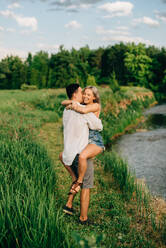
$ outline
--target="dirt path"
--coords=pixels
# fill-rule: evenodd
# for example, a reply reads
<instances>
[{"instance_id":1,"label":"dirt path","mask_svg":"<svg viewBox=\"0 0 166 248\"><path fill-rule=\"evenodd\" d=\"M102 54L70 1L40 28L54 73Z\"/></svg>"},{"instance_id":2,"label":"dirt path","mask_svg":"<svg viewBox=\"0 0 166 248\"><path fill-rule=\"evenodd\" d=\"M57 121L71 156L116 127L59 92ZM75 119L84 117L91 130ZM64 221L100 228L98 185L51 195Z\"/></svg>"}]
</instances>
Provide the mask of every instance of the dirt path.
<instances>
[{"instance_id":1,"label":"dirt path","mask_svg":"<svg viewBox=\"0 0 166 248\"><path fill-rule=\"evenodd\" d=\"M49 155L52 160L54 164L57 176L57 182L61 198L67 199L66 198L66 191L70 184L71 183L70 178L67 172L59 160L59 154L63 149L63 139L62 128L62 124L61 119L59 122L55 123L48 123L43 126L40 130L39 138L40 136L41 140L43 140Z\"/></svg>"}]
</instances>

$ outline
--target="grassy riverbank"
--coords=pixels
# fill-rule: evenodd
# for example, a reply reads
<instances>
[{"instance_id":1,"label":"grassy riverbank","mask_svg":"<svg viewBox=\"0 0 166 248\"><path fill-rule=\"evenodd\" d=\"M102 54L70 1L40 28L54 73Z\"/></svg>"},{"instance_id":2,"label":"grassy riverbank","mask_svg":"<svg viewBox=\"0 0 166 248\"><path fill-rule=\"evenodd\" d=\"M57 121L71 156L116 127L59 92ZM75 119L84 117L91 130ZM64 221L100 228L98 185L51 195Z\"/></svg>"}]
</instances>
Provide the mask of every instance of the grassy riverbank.
<instances>
[{"instance_id":1,"label":"grassy riverbank","mask_svg":"<svg viewBox=\"0 0 166 248\"><path fill-rule=\"evenodd\" d=\"M0 219L0 247L134 247L166 247L166 230L164 226L164 217L161 212L155 217L156 213L153 207L151 197L140 184L136 184L134 176L130 175L127 164L113 152L106 152L98 157L95 161L95 187L92 191L89 218L94 220L95 226L82 227L78 225L79 207L79 199L78 195L75 202L76 216L69 217L62 214L61 208L65 203L70 183L70 179L58 159L58 154L63 148L62 124L61 120L63 109L60 103L66 96L64 89L57 90L41 90L28 92L16 91L0 91L0 167L1 188L0 195L1 202L0 207L1 214ZM116 135L122 134L129 125L138 122L143 109L154 103L155 99L150 91L140 88L128 88L124 87L119 93L113 94L109 88L100 88L102 103L102 120L104 124L103 138L105 143L108 148Z\"/></svg>"}]
</instances>

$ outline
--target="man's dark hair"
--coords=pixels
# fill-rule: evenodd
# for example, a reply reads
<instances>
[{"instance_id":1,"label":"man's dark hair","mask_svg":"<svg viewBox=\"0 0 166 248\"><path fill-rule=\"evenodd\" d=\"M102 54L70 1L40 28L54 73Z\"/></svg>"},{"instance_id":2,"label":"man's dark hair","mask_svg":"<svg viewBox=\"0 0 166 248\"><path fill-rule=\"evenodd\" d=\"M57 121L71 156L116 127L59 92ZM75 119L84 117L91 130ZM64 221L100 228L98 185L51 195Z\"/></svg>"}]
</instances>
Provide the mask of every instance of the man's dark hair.
<instances>
[{"instance_id":1,"label":"man's dark hair","mask_svg":"<svg viewBox=\"0 0 166 248\"><path fill-rule=\"evenodd\" d=\"M79 84L75 83L76 84L71 84L66 87L66 92L69 99L71 99L74 92L75 93L77 91L80 86Z\"/></svg>"}]
</instances>

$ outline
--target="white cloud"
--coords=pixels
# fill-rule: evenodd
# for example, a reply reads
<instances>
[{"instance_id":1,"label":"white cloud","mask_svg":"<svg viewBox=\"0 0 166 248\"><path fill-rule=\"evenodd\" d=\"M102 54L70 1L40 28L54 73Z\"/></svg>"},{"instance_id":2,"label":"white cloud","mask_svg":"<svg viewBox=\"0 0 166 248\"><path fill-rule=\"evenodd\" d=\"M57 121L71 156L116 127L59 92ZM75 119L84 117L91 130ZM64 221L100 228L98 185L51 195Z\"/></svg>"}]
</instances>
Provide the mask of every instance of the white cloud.
<instances>
[{"instance_id":1,"label":"white cloud","mask_svg":"<svg viewBox=\"0 0 166 248\"><path fill-rule=\"evenodd\" d=\"M36 31L37 29L37 25L38 25L37 21L35 17L28 17L16 16L15 14L15 19L17 22L19 26L31 28L33 30L31 31Z\"/></svg>"},{"instance_id":2,"label":"white cloud","mask_svg":"<svg viewBox=\"0 0 166 248\"><path fill-rule=\"evenodd\" d=\"M119 30L127 30L125 31L129 30L129 27L125 26L120 26L116 28Z\"/></svg>"},{"instance_id":3,"label":"white cloud","mask_svg":"<svg viewBox=\"0 0 166 248\"><path fill-rule=\"evenodd\" d=\"M115 36L109 37L104 37L103 40L106 41L122 42L127 43L131 43L133 42L137 44L139 43L143 43L148 45L152 45L152 43L148 40L143 39L142 37L132 36L116 35Z\"/></svg>"},{"instance_id":4,"label":"white cloud","mask_svg":"<svg viewBox=\"0 0 166 248\"><path fill-rule=\"evenodd\" d=\"M57 52L59 48L59 45L53 44L55 45L51 45L43 43L38 43L37 46L38 49L44 50L50 52Z\"/></svg>"},{"instance_id":5,"label":"white cloud","mask_svg":"<svg viewBox=\"0 0 166 248\"><path fill-rule=\"evenodd\" d=\"M77 29L81 28L81 24L74 20L65 25L65 28L70 28Z\"/></svg>"},{"instance_id":6,"label":"white cloud","mask_svg":"<svg viewBox=\"0 0 166 248\"><path fill-rule=\"evenodd\" d=\"M156 18L162 21L166 22L166 12L162 12L156 11L155 14Z\"/></svg>"},{"instance_id":7,"label":"white cloud","mask_svg":"<svg viewBox=\"0 0 166 248\"><path fill-rule=\"evenodd\" d=\"M11 9L17 8L21 8L21 5L18 3L16 2L10 5L8 5L8 8Z\"/></svg>"},{"instance_id":8,"label":"white cloud","mask_svg":"<svg viewBox=\"0 0 166 248\"><path fill-rule=\"evenodd\" d=\"M131 14L132 12L132 10L134 6L132 3L128 2L127 2L115 1L117 2L111 3L109 2L102 5L98 7L98 9L103 10L108 13L108 15L104 17L109 18L110 18L118 16L127 16Z\"/></svg>"},{"instance_id":9,"label":"white cloud","mask_svg":"<svg viewBox=\"0 0 166 248\"><path fill-rule=\"evenodd\" d=\"M87 9L91 7L93 5L89 4L80 4L80 8L83 9Z\"/></svg>"},{"instance_id":10,"label":"white cloud","mask_svg":"<svg viewBox=\"0 0 166 248\"><path fill-rule=\"evenodd\" d=\"M24 27L31 28L32 31L36 31L37 29L38 23L35 17L25 17L18 15L17 15L13 12L9 10L4 10L6 11L0 11L0 15L4 16L5 17L14 19L18 24L19 26Z\"/></svg>"},{"instance_id":11,"label":"white cloud","mask_svg":"<svg viewBox=\"0 0 166 248\"><path fill-rule=\"evenodd\" d=\"M151 27L157 27L161 24L159 22L149 17L143 16L145 17L134 19L133 21L133 25L137 25L141 23L145 24Z\"/></svg>"},{"instance_id":12,"label":"white cloud","mask_svg":"<svg viewBox=\"0 0 166 248\"><path fill-rule=\"evenodd\" d=\"M25 35L31 35L32 33L32 31L27 29L24 29L20 31L20 34Z\"/></svg>"},{"instance_id":13,"label":"white cloud","mask_svg":"<svg viewBox=\"0 0 166 248\"><path fill-rule=\"evenodd\" d=\"M12 56L18 56L22 58L26 58L27 54L27 52L21 50L9 48L7 48L0 46L0 59L2 59L8 56L14 55Z\"/></svg>"},{"instance_id":14,"label":"white cloud","mask_svg":"<svg viewBox=\"0 0 166 248\"><path fill-rule=\"evenodd\" d=\"M11 28L7 28L6 30L7 32L11 32L11 33L15 32L15 29Z\"/></svg>"},{"instance_id":15,"label":"white cloud","mask_svg":"<svg viewBox=\"0 0 166 248\"><path fill-rule=\"evenodd\" d=\"M74 5L67 6L67 10L75 10L79 7L78 6L73 4Z\"/></svg>"},{"instance_id":16,"label":"white cloud","mask_svg":"<svg viewBox=\"0 0 166 248\"><path fill-rule=\"evenodd\" d=\"M96 33L100 35L100 34L105 35L110 35L108 36L113 35L111 36L118 35L127 35L125 36L129 35L129 32L126 30L118 29L118 28L115 30L111 29L109 30L105 30L102 26L98 26L96 29Z\"/></svg>"},{"instance_id":17,"label":"white cloud","mask_svg":"<svg viewBox=\"0 0 166 248\"><path fill-rule=\"evenodd\" d=\"M148 40L146 40L141 37L133 36L127 31L122 31L117 29L115 30L106 30L102 27L101 26L96 28L96 33L100 35L102 35L102 40L107 42L114 41L112 42L117 42L132 43L130 42L139 43L144 43L148 45L149 45L153 44Z\"/></svg>"},{"instance_id":18,"label":"white cloud","mask_svg":"<svg viewBox=\"0 0 166 248\"><path fill-rule=\"evenodd\" d=\"M7 28L5 29L4 27L0 26L0 31L14 32L16 30L12 28Z\"/></svg>"},{"instance_id":19,"label":"white cloud","mask_svg":"<svg viewBox=\"0 0 166 248\"><path fill-rule=\"evenodd\" d=\"M51 4L52 7L53 5L53 8L49 9L55 11L61 10L65 10L69 12L78 12L82 9L87 9L101 1L103 0L53 0ZM43 0L41 0L43 1L45 1ZM48 0L45 0L46 1Z\"/></svg>"},{"instance_id":20,"label":"white cloud","mask_svg":"<svg viewBox=\"0 0 166 248\"><path fill-rule=\"evenodd\" d=\"M67 5L66 10L70 12L70 11L73 12L78 12L78 9L89 9L91 6L91 4L78 4L80 5L76 4L72 4L68 6Z\"/></svg>"},{"instance_id":21,"label":"white cloud","mask_svg":"<svg viewBox=\"0 0 166 248\"><path fill-rule=\"evenodd\" d=\"M9 17L14 18L13 15L14 17L14 13L12 11L8 10L3 10L5 11L0 11L0 15L1 15L5 17Z\"/></svg>"},{"instance_id":22,"label":"white cloud","mask_svg":"<svg viewBox=\"0 0 166 248\"><path fill-rule=\"evenodd\" d=\"M4 31L4 29L1 25L0 27L0 31Z\"/></svg>"}]
</instances>

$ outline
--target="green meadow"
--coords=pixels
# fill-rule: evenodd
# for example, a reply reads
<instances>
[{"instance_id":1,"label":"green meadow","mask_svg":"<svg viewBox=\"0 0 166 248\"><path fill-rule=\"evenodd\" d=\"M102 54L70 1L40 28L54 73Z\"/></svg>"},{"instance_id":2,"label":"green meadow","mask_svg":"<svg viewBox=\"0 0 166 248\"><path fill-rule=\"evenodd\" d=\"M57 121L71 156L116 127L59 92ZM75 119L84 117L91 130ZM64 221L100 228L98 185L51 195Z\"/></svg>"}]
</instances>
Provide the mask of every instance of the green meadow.
<instances>
[{"instance_id":1,"label":"green meadow","mask_svg":"<svg viewBox=\"0 0 166 248\"><path fill-rule=\"evenodd\" d=\"M0 90L0 217L0 247L21 247L25 248L64 247L102 247L119 248L124 247L141 248L166 247L166 217L162 213L158 216L153 205L153 199L144 185L138 183L134 175L130 173L127 163L112 150L112 144L117 137L137 125L141 119L143 110L156 102L151 91L144 88L134 87L121 87L120 91L113 93L110 88L99 88L102 105L101 117L104 127L102 134L106 148L104 153L95 158L95 186L91 193L91 199L89 213L89 218L93 220L94 225L84 226L78 224L79 212L79 196L76 197L74 205L77 214L73 216L63 215L62 208L66 201L70 183L70 178L58 159L59 154L63 147L62 118L63 108L60 102L66 98L65 89L45 89L28 91L14 90Z\"/></svg>"}]
</instances>

